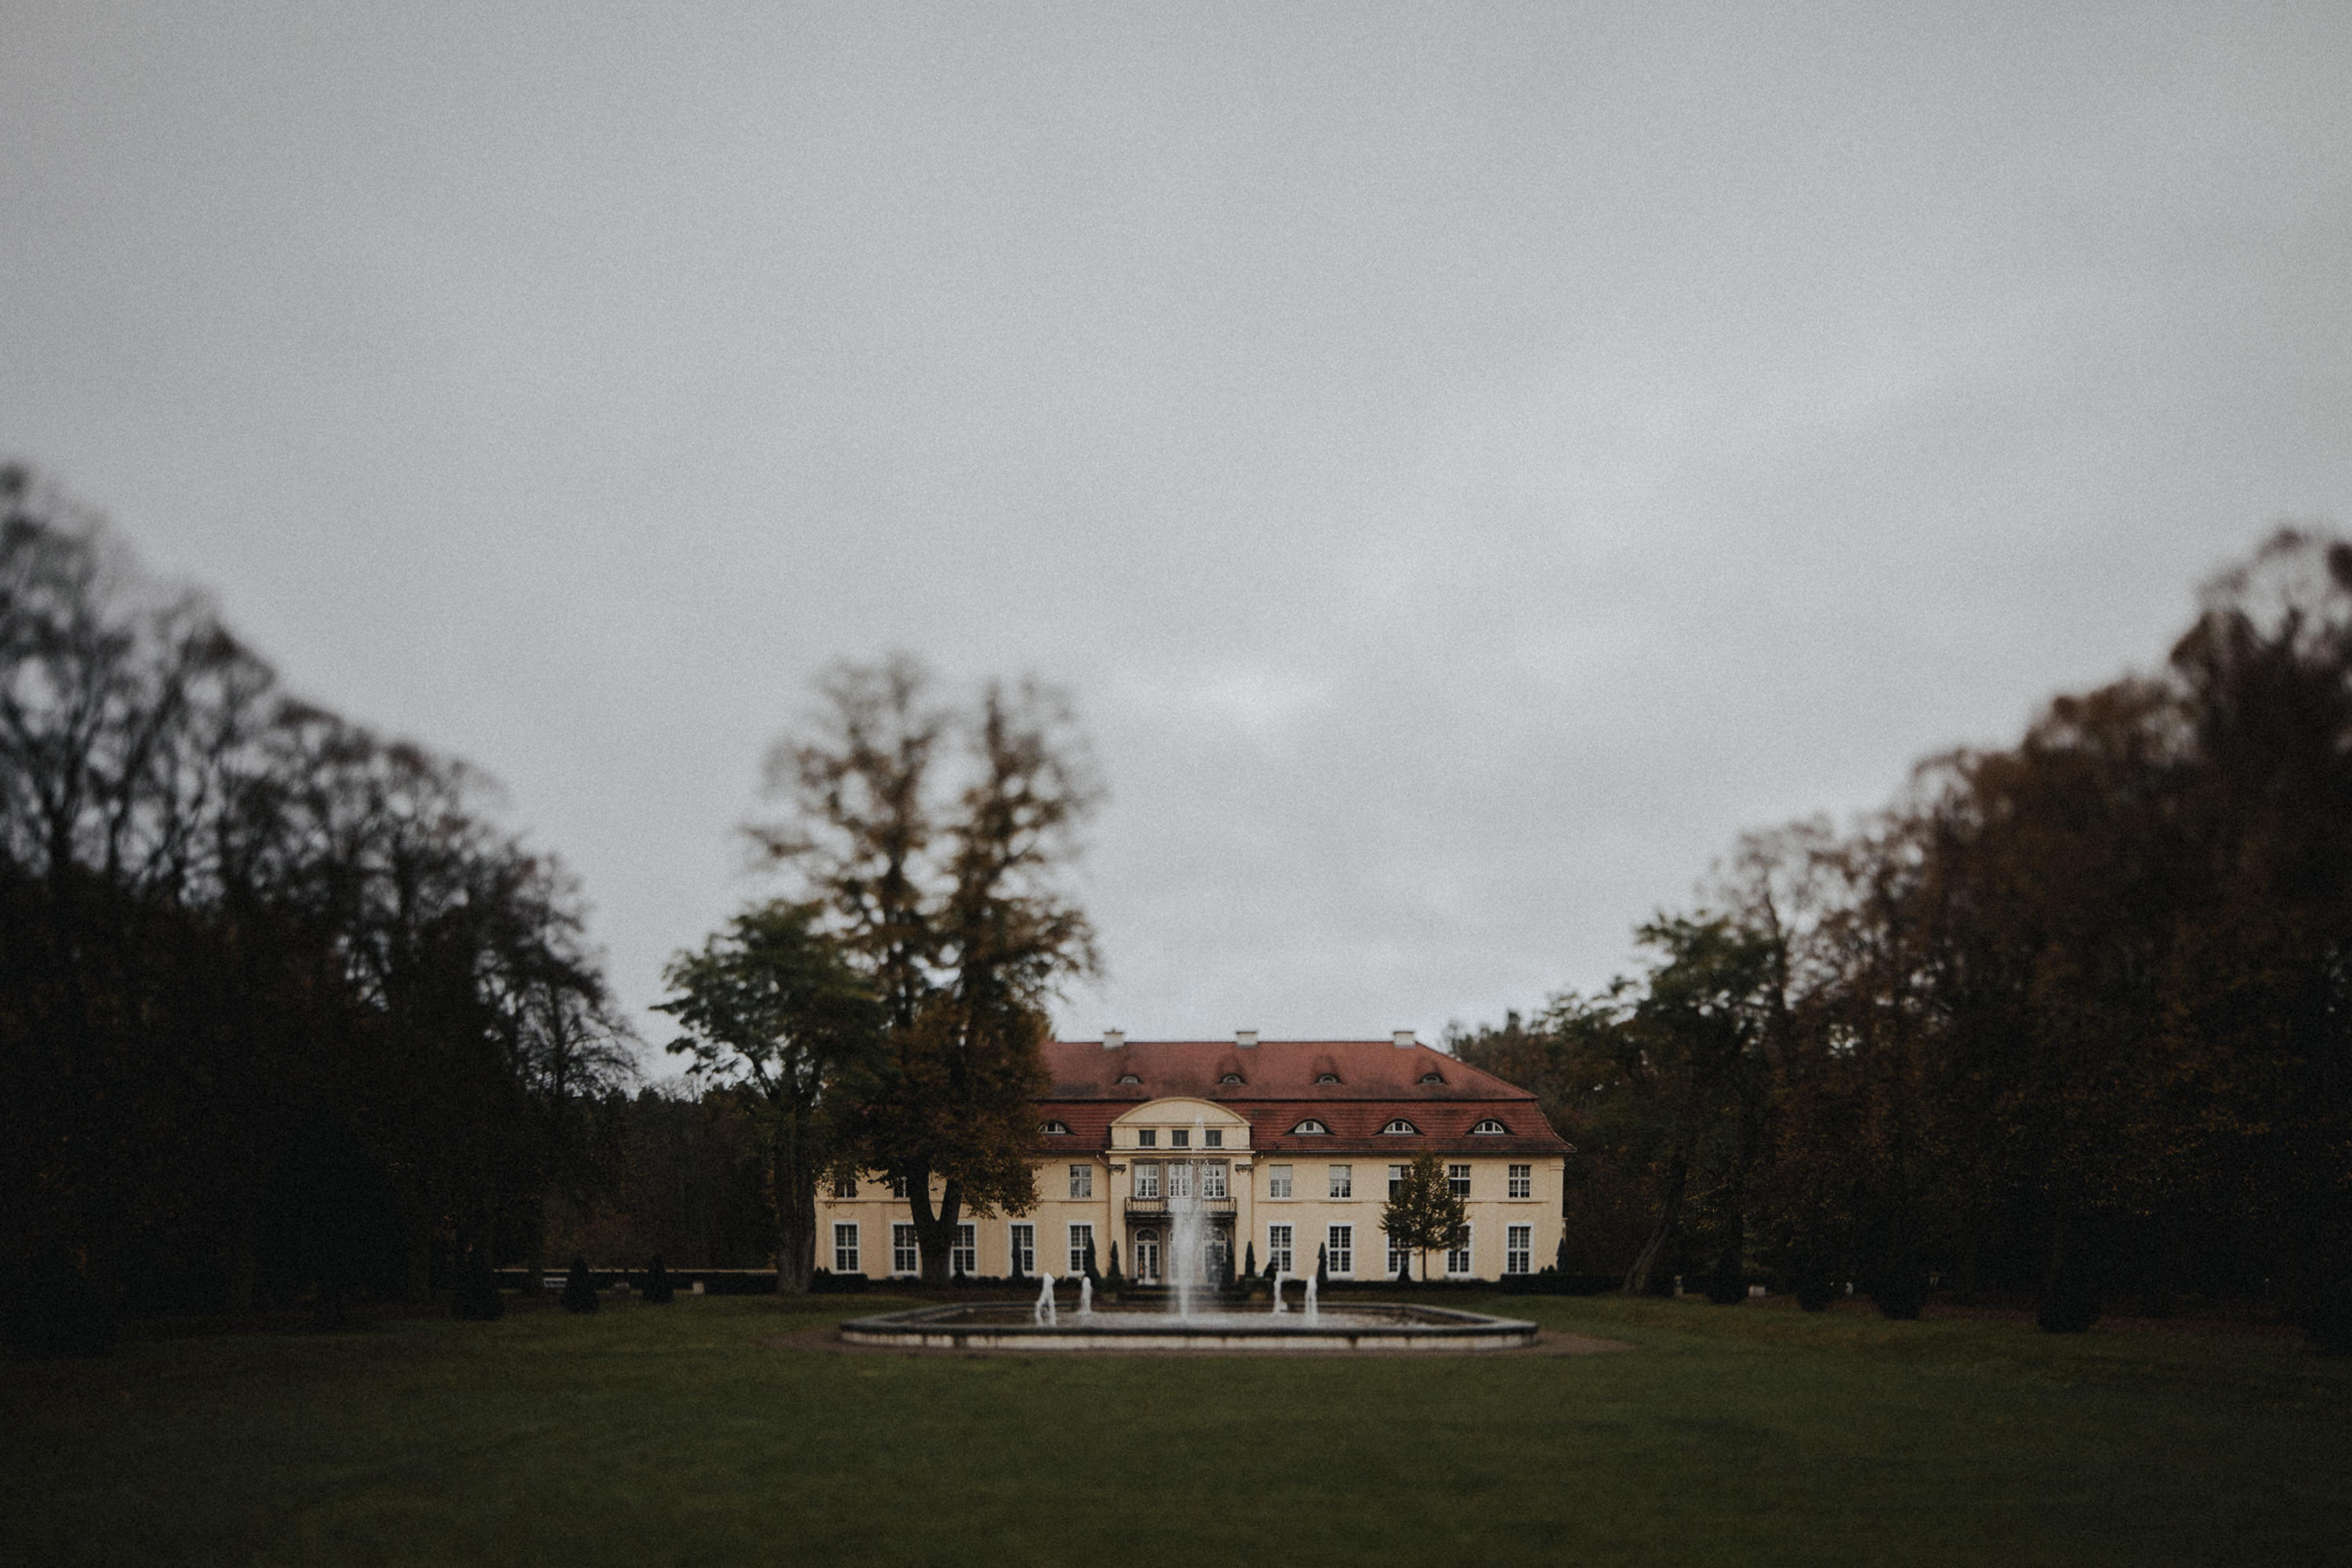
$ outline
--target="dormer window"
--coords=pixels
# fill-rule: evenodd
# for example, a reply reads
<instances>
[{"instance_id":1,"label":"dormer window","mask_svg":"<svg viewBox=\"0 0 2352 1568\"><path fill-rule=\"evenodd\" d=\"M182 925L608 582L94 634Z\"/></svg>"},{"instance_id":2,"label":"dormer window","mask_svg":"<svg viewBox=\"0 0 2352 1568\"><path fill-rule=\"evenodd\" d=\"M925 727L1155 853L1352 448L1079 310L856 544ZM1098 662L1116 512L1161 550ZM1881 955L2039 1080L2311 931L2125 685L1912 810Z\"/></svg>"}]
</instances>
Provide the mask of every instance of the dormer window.
<instances>
[{"instance_id":1,"label":"dormer window","mask_svg":"<svg viewBox=\"0 0 2352 1568\"><path fill-rule=\"evenodd\" d=\"M1307 1119L1298 1123L1290 1130L1293 1136L1328 1135L1329 1129L1318 1120Z\"/></svg>"},{"instance_id":2,"label":"dormer window","mask_svg":"<svg viewBox=\"0 0 2352 1568\"><path fill-rule=\"evenodd\" d=\"M1040 1133L1052 1136L1068 1135L1070 1130L1066 1123L1057 1120L1049 1120L1040 1124Z\"/></svg>"},{"instance_id":3,"label":"dormer window","mask_svg":"<svg viewBox=\"0 0 2352 1568\"><path fill-rule=\"evenodd\" d=\"M1424 1074L1420 1078L1419 1082L1423 1085L1442 1085L1445 1081L1441 1073L1433 1070Z\"/></svg>"},{"instance_id":4,"label":"dormer window","mask_svg":"<svg viewBox=\"0 0 2352 1568\"><path fill-rule=\"evenodd\" d=\"M1315 1080L1317 1085L1337 1085L1340 1080L1337 1073L1326 1072L1318 1075Z\"/></svg>"},{"instance_id":5,"label":"dormer window","mask_svg":"<svg viewBox=\"0 0 2352 1568\"><path fill-rule=\"evenodd\" d=\"M1235 1086L1243 1084L1244 1080L1240 1074L1234 1073L1225 1073L1218 1080L1221 1086Z\"/></svg>"},{"instance_id":6,"label":"dormer window","mask_svg":"<svg viewBox=\"0 0 2352 1568\"><path fill-rule=\"evenodd\" d=\"M1388 1122L1382 1129L1383 1134L1404 1135L1416 1135L1420 1130L1407 1120L1396 1119Z\"/></svg>"},{"instance_id":7,"label":"dormer window","mask_svg":"<svg viewBox=\"0 0 2352 1568\"><path fill-rule=\"evenodd\" d=\"M1139 1076L1131 1073L1120 1075L1116 1081L1119 1086L1131 1086L1139 1085L1140 1080Z\"/></svg>"},{"instance_id":8,"label":"dormer window","mask_svg":"<svg viewBox=\"0 0 2352 1568\"><path fill-rule=\"evenodd\" d=\"M1504 1135L1507 1133L1507 1128L1498 1120L1490 1118L1480 1121L1472 1130L1473 1135Z\"/></svg>"}]
</instances>

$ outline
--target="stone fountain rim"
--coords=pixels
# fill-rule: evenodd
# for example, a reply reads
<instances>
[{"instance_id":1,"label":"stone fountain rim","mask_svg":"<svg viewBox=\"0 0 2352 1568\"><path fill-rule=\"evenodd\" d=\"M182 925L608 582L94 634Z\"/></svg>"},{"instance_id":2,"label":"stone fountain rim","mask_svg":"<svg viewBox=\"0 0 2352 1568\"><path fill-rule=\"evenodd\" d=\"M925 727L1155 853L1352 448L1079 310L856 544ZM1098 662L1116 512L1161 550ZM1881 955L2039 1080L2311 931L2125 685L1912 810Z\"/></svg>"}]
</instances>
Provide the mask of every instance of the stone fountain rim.
<instances>
[{"instance_id":1,"label":"stone fountain rim","mask_svg":"<svg viewBox=\"0 0 2352 1568\"><path fill-rule=\"evenodd\" d=\"M1520 1349L1534 1343L1541 1328L1535 1322L1429 1304L1353 1300L1332 1310L1336 1317L1374 1309L1410 1315L1410 1321L1369 1325L1307 1321L1303 1312L1264 1313L1264 1321L1187 1328L1182 1318L1158 1312L1074 1313L1058 1324L961 1322L977 1304L948 1303L852 1320L840 1323L837 1335L846 1342L866 1346L946 1349L1014 1348L1049 1350L1142 1347L1175 1350L1318 1349ZM987 1304L1017 1312L1019 1302Z\"/></svg>"}]
</instances>

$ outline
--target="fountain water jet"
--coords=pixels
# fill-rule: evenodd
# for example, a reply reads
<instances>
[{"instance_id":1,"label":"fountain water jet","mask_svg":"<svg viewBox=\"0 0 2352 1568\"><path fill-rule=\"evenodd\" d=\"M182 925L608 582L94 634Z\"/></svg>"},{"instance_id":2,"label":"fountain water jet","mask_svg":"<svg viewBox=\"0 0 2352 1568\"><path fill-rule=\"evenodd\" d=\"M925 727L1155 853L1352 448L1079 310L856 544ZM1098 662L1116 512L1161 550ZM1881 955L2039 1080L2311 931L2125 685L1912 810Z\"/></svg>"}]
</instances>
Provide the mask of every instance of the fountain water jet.
<instances>
[{"instance_id":1,"label":"fountain water jet","mask_svg":"<svg viewBox=\"0 0 2352 1568\"><path fill-rule=\"evenodd\" d=\"M1273 1302L1272 1312L1277 1315L1285 1313L1287 1310L1281 1292L1287 1275L1278 1270L1273 1275Z\"/></svg>"},{"instance_id":2,"label":"fountain water jet","mask_svg":"<svg viewBox=\"0 0 2352 1568\"><path fill-rule=\"evenodd\" d=\"M1310 1325L1318 1321L1318 1310L1317 1301L1317 1278L1311 1275L1307 1278L1304 1312L1307 1321Z\"/></svg>"},{"instance_id":3,"label":"fountain water jet","mask_svg":"<svg viewBox=\"0 0 2352 1568\"><path fill-rule=\"evenodd\" d=\"M1079 1310L1080 1315L1092 1315L1093 1311L1092 1300L1093 1282L1091 1276L1081 1276L1081 1281Z\"/></svg>"},{"instance_id":4,"label":"fountain water jet","mask_svg":"<svg viewBox=\"0 0 2352 1568\"><path fill-rule=\"evenodd\" d=\"M1041 1286L1039 1297L1033 1310L1033 1323L1036 1326L1058 1326L1057 1304L1054 1294L1055 1278L1049 1273L1041 1274Z\"/></svg>"}]
</instances>

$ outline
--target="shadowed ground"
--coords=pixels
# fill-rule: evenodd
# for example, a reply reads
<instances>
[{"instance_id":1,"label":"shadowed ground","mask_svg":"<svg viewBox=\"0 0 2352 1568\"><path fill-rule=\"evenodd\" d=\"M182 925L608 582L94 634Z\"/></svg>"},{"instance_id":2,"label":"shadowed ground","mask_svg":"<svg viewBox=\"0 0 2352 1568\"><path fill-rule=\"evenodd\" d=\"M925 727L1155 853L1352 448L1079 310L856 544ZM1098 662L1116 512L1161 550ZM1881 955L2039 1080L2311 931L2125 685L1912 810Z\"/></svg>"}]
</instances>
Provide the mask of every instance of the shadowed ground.
<instances>
[{"instance_id":1,"label":"shadowed ground","mask_svg":"<svg viewBox=\"0 0 2352 1568\"><path fill-rule=\"evenodd\" d=\"M257 1334L131 1342L103 1362L0 1364L0 1511L10 1562L695 1563L1247 1562L1268 1568L1328 1563L2315 1563L2352 1560L2352 1369L2273 1337L2126 1332L2053 1338L2009 1322L1952 1319L1900 1325L1850 1312L1811 1319L1781 1308L1512 1297L1482 1304L1570 1335L1632 1342L1635 1354L1267 1358L842 1355L791 1348L806 1331L892 1304L875 1298L684 1300L668 1309L616 1301L591 1318L530 1310L485 1326L421 1319L340 1332Z\"/></svg>"}]
</instances>

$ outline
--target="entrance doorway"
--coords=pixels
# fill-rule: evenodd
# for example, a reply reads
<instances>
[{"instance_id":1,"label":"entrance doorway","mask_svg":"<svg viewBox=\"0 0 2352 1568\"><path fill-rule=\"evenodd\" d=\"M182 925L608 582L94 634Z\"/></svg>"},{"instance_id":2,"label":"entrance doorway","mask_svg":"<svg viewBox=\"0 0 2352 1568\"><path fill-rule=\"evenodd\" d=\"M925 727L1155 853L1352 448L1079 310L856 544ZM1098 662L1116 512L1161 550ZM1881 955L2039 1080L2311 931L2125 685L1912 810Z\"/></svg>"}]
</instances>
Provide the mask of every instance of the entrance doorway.
<instances>
[{"instance_id":1,"label":"entrance doorway","mask_svg":"<svg viewBox=\"0 0 2352 1568\"><path fill-rule=\"evenodd\" d=\"M1139 1285L1151 1285L1160 1283L1160 1242L1158 1231L1147 1229L1137 1232L1134 1244L1134 1279Z\"/></svg>"}]
</instances>

